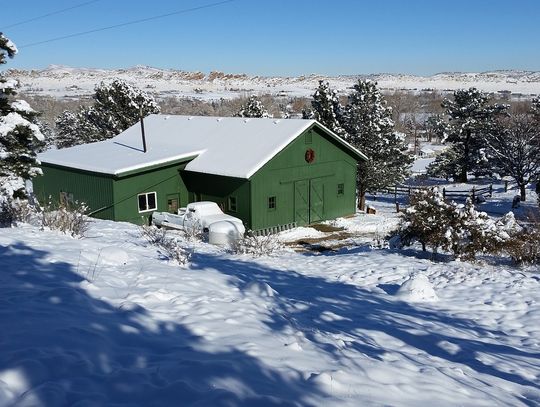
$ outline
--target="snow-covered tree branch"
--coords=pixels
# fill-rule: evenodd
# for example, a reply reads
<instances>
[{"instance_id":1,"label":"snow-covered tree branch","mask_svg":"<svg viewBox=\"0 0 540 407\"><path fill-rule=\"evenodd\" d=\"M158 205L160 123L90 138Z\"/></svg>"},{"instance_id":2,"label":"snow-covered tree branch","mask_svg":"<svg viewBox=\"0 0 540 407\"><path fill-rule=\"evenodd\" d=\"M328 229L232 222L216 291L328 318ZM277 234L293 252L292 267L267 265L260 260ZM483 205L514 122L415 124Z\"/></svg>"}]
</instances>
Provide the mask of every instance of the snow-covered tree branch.
<instances>
[{"instance_id":1,"label":"snow-covered tree branch","mask_svg":"<svg viewBox=\"0 0 540 407\"><path fill-rule=\"evenodd\" d=\"M113 137L136 123L140 118L154 113L159 113L160 109L153 97L145 92L120 79L116 79L109 83L103 82L95 88L94 105L87 107L81 107L78 112L64 111L56 120L57 135L56 144L59 149L75 145L104 140Z\"/></svg>"},{"instance_id":2,"label":"snow-covered tree branch","mask_svg":"<svg viewBox=\"0 0 540 407\"><path fill-rule=\"evenodd\" d=\"M36 120L38 113L32 109L26 101L14 99L17 93L18 82L5 76L4 73L0 73L0 204L7 205L14 198L25 198L27 194L25 181L41 173L35 151L43 144L44 139ZM5 64L8 58L13 58L17 53L17 49L14 43L0 32L0 64Z\"/></svg>"}]
</instances>

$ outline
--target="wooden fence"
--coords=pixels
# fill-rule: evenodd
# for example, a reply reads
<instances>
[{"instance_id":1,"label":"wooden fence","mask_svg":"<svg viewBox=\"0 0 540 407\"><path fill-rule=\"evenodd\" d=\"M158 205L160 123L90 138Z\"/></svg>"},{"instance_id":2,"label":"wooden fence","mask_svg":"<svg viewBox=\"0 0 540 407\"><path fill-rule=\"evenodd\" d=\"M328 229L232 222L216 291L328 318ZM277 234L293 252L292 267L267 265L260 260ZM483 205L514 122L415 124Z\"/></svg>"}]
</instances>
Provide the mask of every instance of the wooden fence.
<instances>
[{"instance_id":1,"label":"wooden fence","mask_svg":"<svg viewBox=\"0 0 540 407\"><path fill-rule=\"evenodd\" d=\"M465 199L469 197L474 201L479 197L492 197L493 191L493 185L491 185L479 188L474 186L470 189L466 190L447 190L446 188L442 188L442 194L445 199ZM398 195L403 196L409 196L413 193L422 190L427 190L433 187L419 186L396 186L393 188L389 188L383 191L389 194L394 194L396 200Z\"/></svg>"}]
</instances>

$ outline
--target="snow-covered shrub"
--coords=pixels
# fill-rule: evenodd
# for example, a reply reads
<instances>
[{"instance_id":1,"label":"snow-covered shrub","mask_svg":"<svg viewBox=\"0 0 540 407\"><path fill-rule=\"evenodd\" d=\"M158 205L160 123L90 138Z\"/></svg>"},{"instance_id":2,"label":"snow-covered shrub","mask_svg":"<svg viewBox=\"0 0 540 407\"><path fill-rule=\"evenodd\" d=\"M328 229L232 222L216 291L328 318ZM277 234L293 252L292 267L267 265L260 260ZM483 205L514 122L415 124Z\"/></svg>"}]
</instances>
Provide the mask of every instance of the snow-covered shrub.
<instances>
[{"instance_id":1,"label":"snow-covered shrub","mask_svg":"<svg viewBox=\"0 0 540 407\"><path fill-rule=\"evenodd\" d=\"M156 226L147 225L143 224L139 229L142 237L149 243L153 245L160 245L167 237L167 233L165 229L154 227Z\"/></svg>"},{"instance_id":2,"label":"snow-covered shrub","mask_svg":"<svg viewBox=\"0 0 540 407\"><path fill-rule=\"evenodd\" d=\"M72 203L67 202L55 207L49 202L42 210L41 223L43 228L47 228L53 230L57 230L75 237L82 238L88 230L90 222L89 218L85 215L88 209L87 204L76 201Z\"/></svg>"},{"instance_id":3,"label":"snow-covered shrub","mask_svg":"<svg viewBox=\"0 0 540 407\"><path fill-rule=\"evenodd\" d=\"M11 227L14 223L15 222L14 218L13 209L10 201L6 200L2 200L0 203L0 227Z\"/></svg>"},{"instance_id":4,"label":"snow-covered shrub","mask_svg":"<svg viewBox=\"0 0 540 407\"><path fill-rule=\"evenodd\" d=\"M478 254L493 254L500 253L519 228L511 212L498 220L491 219L486 213L477 211L471 200L467 200L466 205L460 205L454 202L446 202L439 190L435 188L431 190L419 191L411 196L411 205L405 212L405 216L400 228L400 236L405 246L417 240L422 244L424 251L428 245L435 254L439 249L452 254L456 259L474 260Z\"/></svg>"},{"instance_id":5,"label":"snow-covered shrub","mask_svg":"<svg viewBox=\"0 0 540 407\"><path fill-rule=\"evenodd\" d=\"M276 236L271 234L264 236L256 236L249 232L242 238L236 241L232 248L233 253L250 255L254 257L258 257L272 254L282 248L282 246Z\"/></svg>"},{"instance_id":6,"label":"snow-covered shrub","mask_svg":"<svg viewBox=\"0 0 540 407\"><path fill-rule=\"evenodd\" d=\"M8 227L22 223L29 223L37 217L37 208L27 200L16 198L14 199L5 199L0 202L0 227Z\"/></svg>"},{"instance_id":7,"label":"snow-covered shrub","mask_svg":"<svg viewBox=\"0 0 540 407\"><path fill-rule=\"evenodd\" d=\"M382 236L378 233L376 233L370 245L370 249L374 250L381 249L386 249L390 248L390 243L388 239L386 237Z\"/></svg>"},{"instance_id":8,"label":"snow-covered shrub","mask_svg":"<svg viewBox=\"0 0 540 407\"><path fill-rule=\"evenodd\" d=\"M522 228L521 233L515 233L509 241L505 245L504 250L515 263L522 264L540 264L540 221L537 221L527 228Z\"/></svg>"},{"instance_id":9,"label":"snow-covered shrub","mask_svg":"<svg viewBox=\"0 0 540 407\"><path fill-rule=\"evenodd\" d=\"M187 265L189 262L191 255L189 251L182 247L178 238L170 237L165 229L159 228L155 226L141 225L140 230L141 236L151 244L157 247L164 256L182 266Z\"/></svg>"},{"instance_id":10,"label":"snow-covered shrub","mask_svg":"<svg viewBox=\"0 0 540 407\"><path fill-rule=\"evenodd\" d=\"M491 218L484 212L480 212L475 209L472 201L468 199L464 208L460 209L460 217L462 230L461 235L461 239L455 243L455 247L453 251L454 255L463 259L474 260L477 254L497 254L502 252L505 246L521 228L517 223L515 219L514 215L511 211L501 218L497 220Z\"/></svg>"},{"instance_id":11,"label":"snow-covered shrub","mask_svg":"<svg viewBox=\"0 0 540 407\"><path fill-rule=\"evenodd\" d=\"M182 234L185 239L192 242L198 241L202 241L204 235L203 230L203 229L200 224L198 221L194 223L183 228L181 231Z\"/></svg>"},{"instance_id":12,"label":"snow-covered shrub","mask_svg":"<svg viewBox=\"0 0 540 407\"><path fill-rule=\"evenodd\" d=\"M173 261L180 265L184 266L188 264L191 257L191 253L187 250L182 247L176 239L172 238L165 238L158 246L162 252L168 259Z\"/></svg>"}]
</instances>

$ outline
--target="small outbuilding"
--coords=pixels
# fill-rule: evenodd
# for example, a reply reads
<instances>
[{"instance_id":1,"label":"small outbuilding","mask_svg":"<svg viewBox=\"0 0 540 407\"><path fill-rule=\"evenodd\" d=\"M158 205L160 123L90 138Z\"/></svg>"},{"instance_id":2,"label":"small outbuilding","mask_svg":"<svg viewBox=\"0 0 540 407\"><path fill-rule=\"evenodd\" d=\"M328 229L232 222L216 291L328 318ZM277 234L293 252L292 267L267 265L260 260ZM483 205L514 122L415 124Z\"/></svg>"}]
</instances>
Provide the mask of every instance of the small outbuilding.
<instances>
[{"instance_id":1,"label":"small outbuilding","mask_svg":"<svg viewBox=\"0 0 540 407\"><path fill-rule=\"evenodd\" d=\"M112 139L59 150L50 150L39 155L44 175L34 179L34 192L39 200L72 201L86 202L93 217L137 223L146 222L153 211L175 212L180 207L196 201L212 201L218 203L224 212L242 219L247 228L253 230L309 224L355 213L357 163L367 157L324 126L313 120L257 118L230 118L151 115L144 119L145 144L142 139L142 125L136 124Z\"/></svg>"}]
</instances>

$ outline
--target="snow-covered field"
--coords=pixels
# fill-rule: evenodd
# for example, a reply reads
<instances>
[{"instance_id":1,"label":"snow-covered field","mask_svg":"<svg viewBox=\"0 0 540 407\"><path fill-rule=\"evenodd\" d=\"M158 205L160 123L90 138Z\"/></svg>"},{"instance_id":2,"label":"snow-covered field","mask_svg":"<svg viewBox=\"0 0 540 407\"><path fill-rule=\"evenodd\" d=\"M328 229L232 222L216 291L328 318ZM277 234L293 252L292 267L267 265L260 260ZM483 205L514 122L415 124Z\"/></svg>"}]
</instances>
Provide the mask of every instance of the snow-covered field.
<instances>
[{"instance_id":1,"label":"snow-covered field","mask_svg":"<svg viewBox=\"0 0 540 407\"><path fill-rule=\"evenodd\" d=\"M134 225L95 220L86 238L79 240L27 225L0 230L0 406L59 406L160 405L255 406L293 405L312 406L428 406L540 406L540 274L537 269L518 269L508 264L449 262L434 263L414 250L373 250L362 243L323 253L284 251L259 259L233 254L201 242L190 244L194 252L189 266L181 267L167 262L154 247L148 245ZM375 216L363 215L333 223L353 233L378 233L397 221L380 203L382 212ZM282 240L322 236L308 228L282 234Z\"/></svg>"},{"instance_id":2,"label":"snow-covered field","mask_svg":"<svg viewBox=\"0 0 540 407\"><path fill-rule=\"evenodd\" d=\"M328 80L333 88L346 95L359 76L346 76L328 77L314 74L296 77L266 77L216 72L207 73L160 69L141 66L125 69L110 70L86 68L75 68L60 66L52 66L42 70L8 70L9 76L21 81L21 91L26 94L48 95L60 98L68 97L77 98L93 94L95 86L102 81L109 81L117 77L128 81L149 92L155 93L160 98L169 96L188 97L205 100L228 99L251 94L267 94L286 97L303 96L310 97L321 79ZM384 91L402 90L415 91L429 90L448 91L475 86L485 92L502 92L523 95L540 94L540 72L516 71L497 71L480 73L443 73L426 77L398 74L384 74L360 75L377 81L380 89Z\"/></svg>"}]
</instances>

